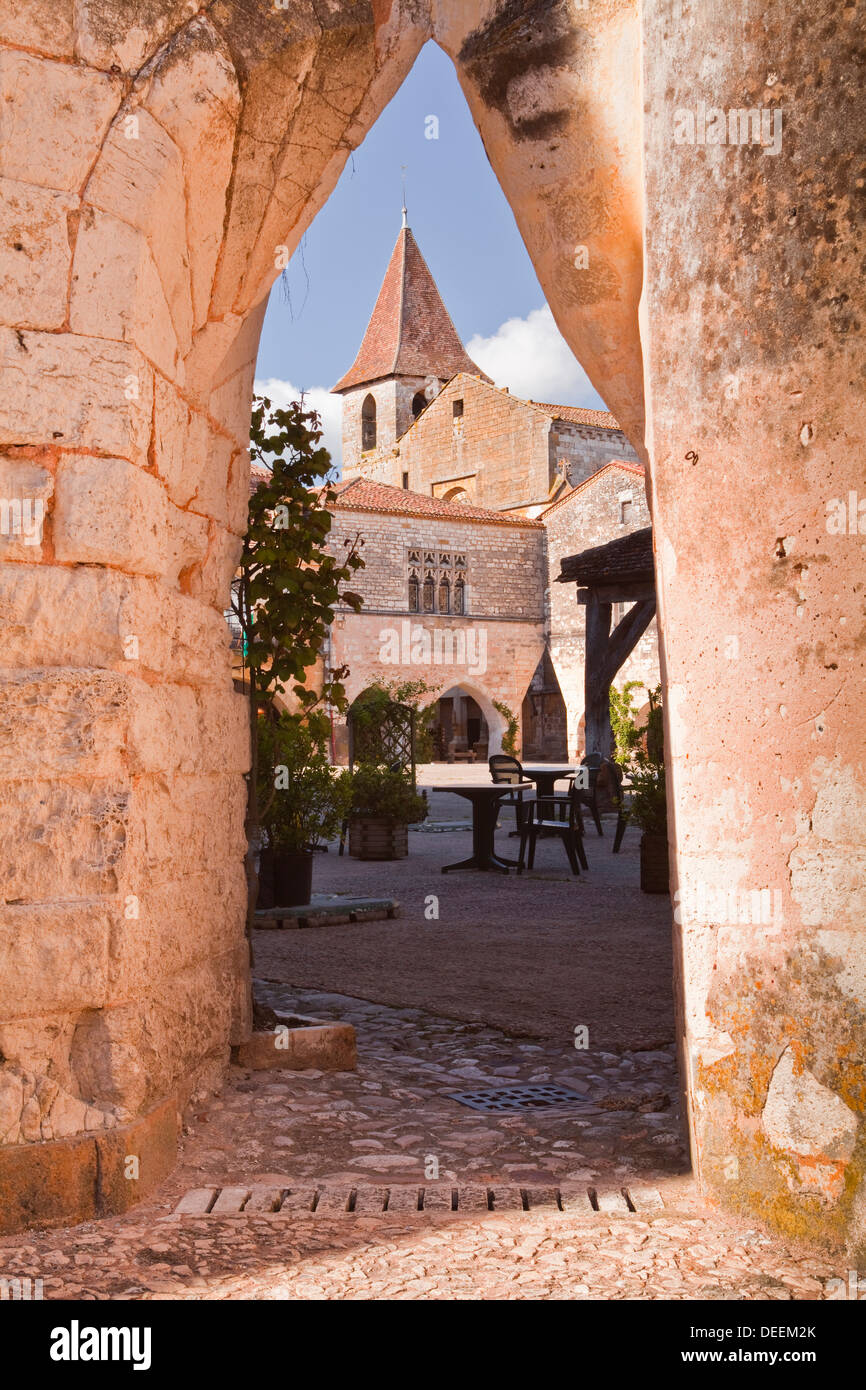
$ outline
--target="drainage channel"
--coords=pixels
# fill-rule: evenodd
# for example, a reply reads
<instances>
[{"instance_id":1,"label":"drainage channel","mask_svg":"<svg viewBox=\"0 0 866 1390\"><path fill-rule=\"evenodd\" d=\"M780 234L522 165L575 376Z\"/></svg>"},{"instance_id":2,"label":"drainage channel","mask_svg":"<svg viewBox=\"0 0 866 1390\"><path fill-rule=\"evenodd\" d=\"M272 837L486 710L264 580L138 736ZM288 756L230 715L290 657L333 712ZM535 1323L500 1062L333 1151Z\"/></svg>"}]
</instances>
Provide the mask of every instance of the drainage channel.
<instances>
[{"instance_id":1,"label":"drainage channel","mask_svg":"<svg viewBox=\"0 0 866 1390\"><path fill-rule=\"evenodd\" d=\"M508 1184L480 1185L420 1184L336 1186L303 1181L294 1187L282 1188L260 1185L196 1188L185 1193L172 1212L171 1217L263 1215L310 1216L398 1214L462 1214L488 1212L557 1212L564 1215L629 1215L661 1210L665 1204L657 1188L636 1185L606 1190L583 1186L522 1187Z\"/></svg>"}]
</instances>

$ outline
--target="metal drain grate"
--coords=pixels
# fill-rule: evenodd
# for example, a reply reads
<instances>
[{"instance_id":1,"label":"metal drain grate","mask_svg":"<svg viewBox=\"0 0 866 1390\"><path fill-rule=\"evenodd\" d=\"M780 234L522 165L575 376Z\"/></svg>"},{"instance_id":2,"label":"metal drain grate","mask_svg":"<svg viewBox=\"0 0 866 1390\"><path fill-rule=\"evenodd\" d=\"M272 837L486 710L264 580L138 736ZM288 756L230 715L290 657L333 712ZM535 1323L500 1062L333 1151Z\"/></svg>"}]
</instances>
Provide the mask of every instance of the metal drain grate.
<instances>
[{"instance_id":1,"label":"metal drain grate","mask_svg":"<svg viewBox=\"0 0 866 1390\"><path fill-rule=\"evenodd\" d=\"M449 1097L468 1107L485 1112L519 1112L553 1109L579 1108L592 1103L590 1098L559 1084L508 1084L494 1087L447 1093Z\"/></svg>"},{"instance_id":2,"label":"metal drain grate","mask_svg":"<svg viewBox=\"0 0 866 1390\"><path fill-rule=\"evenodd\" d=\"M409 1184L329 1185L306 1180L289 1189L260 1185L198 1188L187 1192L167 1219L208 1217L273 1216L283 1217L353 1215L434 1215L491 1212L543 1212L571 1216L589 1216L593 1213L625 1215L663 1209L664 1203L659 1190L638 1184L614 1190L563 1184L541 1187L522 1187L510 1184Z\"/></svg>"}]
</instances>

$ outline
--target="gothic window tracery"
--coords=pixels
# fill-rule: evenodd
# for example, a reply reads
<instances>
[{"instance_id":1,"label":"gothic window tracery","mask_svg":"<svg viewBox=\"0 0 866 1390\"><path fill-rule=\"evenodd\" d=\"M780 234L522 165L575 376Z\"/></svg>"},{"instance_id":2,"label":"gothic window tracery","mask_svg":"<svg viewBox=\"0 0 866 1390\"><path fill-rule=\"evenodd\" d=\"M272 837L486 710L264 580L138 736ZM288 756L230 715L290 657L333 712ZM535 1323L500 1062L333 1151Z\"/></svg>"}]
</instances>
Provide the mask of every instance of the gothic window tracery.
<instances>
[{"instance_id":1,"label":"gothic window tracery","mask_svg":"<svg viewBox=\"0 0 866 1390\"><path fill-rule=\"evenodd\" d=\"M446 551L406 548L408 607L410 613L453 615L464 616L467 611L467 558L465 552Z\"/></svg>"}]
</instances>

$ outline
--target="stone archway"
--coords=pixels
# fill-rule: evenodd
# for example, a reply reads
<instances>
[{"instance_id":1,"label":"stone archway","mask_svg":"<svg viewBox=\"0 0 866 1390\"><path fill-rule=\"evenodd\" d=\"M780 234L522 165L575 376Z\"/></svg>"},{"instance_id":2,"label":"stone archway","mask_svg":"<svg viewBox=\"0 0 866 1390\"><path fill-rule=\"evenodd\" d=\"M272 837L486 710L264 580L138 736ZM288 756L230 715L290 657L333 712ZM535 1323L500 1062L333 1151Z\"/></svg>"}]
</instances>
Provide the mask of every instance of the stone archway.
<instances>
[{"instance_id":1,"label":"stone archway","mask_svg":"<svg viewBox=\"0 0 866 1390\"><path fill-rule=\"evenodd\" d=\"M506 731L506 722L494 705L492 696L482 687L474 682L461 678L441 690L439 698L468 697L475 704L481 723L479 737L486 737L487 749L487 757L500 752L502 747L502 739Z\"/></svg>"},{"instance_id":2,"label":"stone archway","mask_svg":"<svg viewBox=\"0 0 866 1390\"><path fill-rule=\"evenodd\" d=\"M865 1217L862 931L864 779L856 672L862 619L851 564L859 556L858 523L830 531L826 506L857 491L862 405L851 393L857 255L840 129L856 128L857 79L846 25L815 4L772 5L758 27L706 10L676 23L673 0L583 8L568 4L403 3L266 9L247 0L205 9L169 0L144 21L134 0L86 6L73 25L36 0L27 32L4 20L4 75L14 95L4 157L16 227L2 299L0 437L5 494L46 508L38 538L0 537L8 758L2 806L8 840L2 926L2 1181L8 1221L57 1220L127 1205L170 1163L175 1109L193 1092L219 1082L230 1047L247 1029L242 867L244 714L232 689L223 610L246 504L246 433L256 348L268 289L346 162L431 36L449 53L560 329L649 466L666 686L674 884L693 901L701 887L778 891L783 910L776 923L730 922L718 908L678 922L678 994L694 1153L704 1188L739 1209L806 1236L861 1241ZM708 99L739 107L745 80L756 108L788 107L779 150L675 141L675 114ZM813 162L841 214L829 224L811 218ZM835 65L832 103L802 83L820 54ZM151 1155L137 1186L122 1182L116 1160L133 1143ZM58 1137L76 1154L76 1184L57 1185ZM705 53L714 53L714 92L691 90Z\"/></svg>"}]
</instances>

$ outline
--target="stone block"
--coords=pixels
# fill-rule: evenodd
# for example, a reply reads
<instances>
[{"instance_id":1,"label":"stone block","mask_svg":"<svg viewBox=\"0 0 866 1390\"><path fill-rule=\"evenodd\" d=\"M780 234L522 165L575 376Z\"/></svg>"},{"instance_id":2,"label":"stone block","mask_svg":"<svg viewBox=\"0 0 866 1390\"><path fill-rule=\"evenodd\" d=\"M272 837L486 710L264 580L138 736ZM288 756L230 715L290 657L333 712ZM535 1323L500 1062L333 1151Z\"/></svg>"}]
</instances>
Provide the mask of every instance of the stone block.
<instances>
[{"instance_id":1,"label":"stone block","mask_svg":"<svg viewBox=\"0 0 866 1390\"><path fill-rule=\"evenodd\" d=\"M92 901L84 903L62 903L0 904L0 1012L5 1022L41 1013L101 1007L106 998L108 959L112 915L109 905Z\"/></svg>"},{"instance_id":2,"label":"stone block","mask_svg":"<svg viewBox=\"0 0 866 1390\"><path fill-rule=\"evenodd\" d=\"M126 1127L98 1134L84 1133L70 1139L0 1147L0 1236L37 1227L70 1226L125 1211L151 1192L169 1175L176 1161L178 1127L176 1097L169 1096Z\"/></svg>"},{"instance_id":3,"label":"stone block","mask_svg":"<svg viewBox=\"0 0 866 1390\"><path fill-rule=\"evenodd\" d=\"M155 775L136 779L128 824L127 864L131 891L178 881L196 879L202 872L235 873L245 853L246 784L240 776L216 773L208 775L184 776Z\"/></svg>"},{"instance_id":4,"label":"stone block","mask_svg":"<svg viewBox=\"0 0 866 1390\"><path fill-rule=\"evenodd\" d=\"M63 563L99 563L176 582L182 571L203 561L207 547L207 521L171 505L159 480L121 458L63 457L57 471L54 532L55 556Z\"/></svg>"},{"instance_id":5,"label":"stone block","mask_svg":"<svg viewBox=\"0 0 866 1390\"><path fill-rule=\"evenodd\" d=\"M163 0L157 5L142 6L139 0L79 0L76 11L77 56L93 67L107 69L118 68L125 72L136 73L148 57L156 52L165 39L179 30L195 14L198 7L195 0Z\"/></svg>"},{"instance_id":6,"label":"stone block","mask_svg":"<svg viewBox=\"0 0 866 1390\"><path fill-rule=\"evenodd\" d=\"M6 669L40 666L111 667L137 674L148 672L197 685L230 688L229 632L222 612L147 578L126 575L116 570L5 563L0 566L0 644Z\"/></svg>"},{"instance_id":7,"label":"stone block","mask_svg":"<svg viewBox=\"0 0 866 1390\"><path fill-rule=\"evenodd\" d=\"M95 159L122 94L118 78L74 65L56 62L8 49L0 55L0 99L2 103L4 135L2 172L4 176L61 191L78 193Z\"/></svg>"},{"instance_id":8,"label":"stone block","mask_svg":"<svg viewBox=\"0 0 866 1390\"><path fill-rule=\"evenodd\" d=\"M774 1070L762 1116L762 1126L771 1143L781 1149L800 1155L848 1161L853 1153L859 1122L858 1117L837 1094L824 1085L806 1068L797 1068L792 1048L786 1048Z\"/></svg>"},{"instance_id":9,"label":"stone block","mask_svg":"<svg viewBox=\"0 0 866 1390\"><path fill-rule=\"evenodd\" d=\"M146 464L152 413L152 371L143 357L130 344L95 340L72 334L38 333L0 327L0 444L55 444L93 449Z\"/></svg>"},{"instance_id":10,"label":"stone block","mask_svg":"<svg viewBox=\"0 0 866 1390\"><path fill-rule=\"evenodd\" d=\"M206 557L200 568L191 576L188 591L194 596L217 607L229 608L231 601L231 585L239 564L243 547L243 539L212 521L209 526L209 543Z\"/></svg>"},{"instance_id":11,"label":"stone block","mask_svg":"<svg viewBox=\"0 0 866 1390\"><path fill-rule=\"evenodd\" d=\"M47 781L0 784L0 901L27 903L84 899L114 894L118 891L125 846L129 788L121 783L95 783L87 787Z\"/></svg>"},{"instance_id":12,"label":"stone block","mask_svg":"<svg viewBox=\"0 0 866 1390\"><path fill-rule=\"evenodd\" d=\"M226 208L226 191L230 185L236 126L240 105L240 91L230 54L216 30L200 14L179 37L158 63L146 99L146 105L183 153L186 183L187 229L195 328L201 327L207 318L213 280L222 239ZM190 103L194 104L196 120L189 120Z\"/></svg>"},{"instance_id":13,"label":"stone block","mask_svg":"<svg viewBox=\"0 0 866 1390\"><path fill-rule=\"evenodd\" d=\"M130 678L103 671L50 669L5 673L0 692L0 776L16 781L43 780L49 767L58 778L73 775L103 777L119 774L123 769Z\"/></svg>"},{"instance_id":14,"label":"stone block","mask_svg":"<svg viewBox=\"0 0 866 1390\"><path fill-rule=\"evenodd\" d=\"M229 489L229 467L234 446L231 440L213 430L205 415L191 408L172 385L157 377L155 385L154 436L154 460L157 472L164 482L172 502L230 525L239 533L245 528L248 488L244 496L244 506L239 515L236 505L230 508Z\"/></svg>"},{"instance_id":15,"label":"stone block","mask_svg":"<svg viewBox=\"0 0 866 1390\"><path fill-rule=\"evenodd\" d=\"M234 863L213 863L179 881L129 883L137 893L135 904L136 916L128 920L121 910L115 914L111 942L108 999L112 1005L123 1004L143 993L151 993L159 982L217 959L244 946L247 885L241 859L237 856Z\"/></svg>"},{"instance_id":16,"label":"stone block","mask_svg":"<svg viewBox=\"0 0 866 1390\"><path fill-rule=\"evenodd\" d=\"M246 941L219 956L199 961L173 975L153 980L147 994L99 1013L98 1020L107 1042L103 1052L89 1047L88 1051L98 1059L103 1056L103 1068L91 1083L92 1093L134 1112L177 1086L209 1058L226 1065L230 1046L244 1020L249 977L249 951Z\"/></svg>"},{"instance_id":17,"label":"stone block","mask_svg":"<svg viewBox=\"0 0 866 1390\"><path fill-rule=\"evenodd\" d=\"M16 0L15 6L5 6L0 14L0 41L14 47L30 48L52 57L73 58L75 31L74 20L74 0L58 0L47 9L42 0Z\"/></svg>"},{"instance_id":18,"label":"stone block","mask_svg":"<svg viewBox=\"0 0 866 1390\"><path fill-rule=\"evenodd\" d=\"M0 1234L7 1234L38 1226L74 1225L91 1219L96 1215L96 1192L98 1173L98 1157L94 1140L90 1136L79 1139L29 1145L0 1146Z\"/></svg>"},{"instance_id":19,"label":"stone block","mask_svg":"<svg viewBox=\"0 0 866 1390\"><path fill-rule=\"evenodd\" d=\"M256 1032L237 1048L237 1064L252 1070L285 1069L296 1071L308 1069L327 1071L354 1071L357 1062L355 1028L348 1024L318 1022L313 1019L306 1019L294 1027L294 1020L271 1031Z\"/></svg>"},{"instance_id":20,"label":"stone block","mask_svg":"<svg viewBox=\"0 0 866 1390\"><path fill-rule=\"evenodd\" d=\"M119 221L138 232L151 250L155 269L182 356L191 346L192 318L184 177L181 155L173 140L145 109L136 108L120 119L109 132L86 188L87 210L82 219L82 230L93 216L92 208L110 216L105 221L109 237L103 237L94 254L105 259L110 250L111 225ZM105 261L114 299L119 298L116 261Z\"/></svg>"},{"instance_id":21,"label":"stone block","mask_svg":"<svg viewBox=\"0 0 866 1390\"><path fill-rule=\"evenodd\" d=\"M73 332L92 338L111 339L133 343L166 375L173 378L178 368L179 349L170 311L147 240L143 234L118 218L87 208L81 218L74 257L70 301L70 326Z\"/></svg>"},{"instance_id":22,"label":"stone block","mask_svg":"<svg viewBox=\"0 0 866 1390\"><path fill-rule=\"evenodd\" d=\"M78 201L70 195L49 191L32 184L0 178L0 319L10 326L35 329L55 329L62 326L66 319L70 253L67 217Z\"/></svg>"},{"instance_id":23,"label":"stone block","mask_svg":"<svg viewBox=\"0 0 866 1390\"><path fill-rule=\"evenodd\" d=\"M94 1138L99 1160L99 1214L103 1216L126 1211L152 1192L169 1176L177 1160L178 1124L178 1105L175 1097L171 1096L146 1114L123 1128L101 1133Z\"/></svg>"},{"instance_id":24,"label":"stone block","mask_svg":"<svg viewBox=\"0 0 866 1390\"><path fill-rule=\"evenodd\" d=\"M22 561L33 563L42 559L45 522L54 487L54 477L45 469L27 459L16 459L0 456L0 561Z\"/></svg>"}]
</instances>

